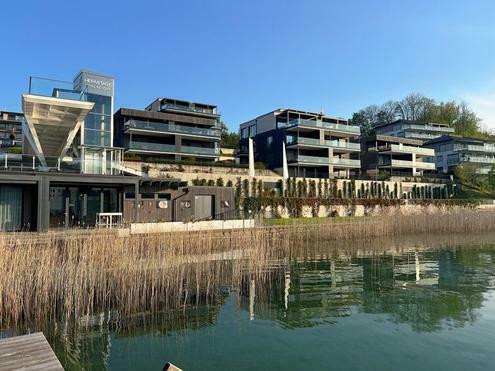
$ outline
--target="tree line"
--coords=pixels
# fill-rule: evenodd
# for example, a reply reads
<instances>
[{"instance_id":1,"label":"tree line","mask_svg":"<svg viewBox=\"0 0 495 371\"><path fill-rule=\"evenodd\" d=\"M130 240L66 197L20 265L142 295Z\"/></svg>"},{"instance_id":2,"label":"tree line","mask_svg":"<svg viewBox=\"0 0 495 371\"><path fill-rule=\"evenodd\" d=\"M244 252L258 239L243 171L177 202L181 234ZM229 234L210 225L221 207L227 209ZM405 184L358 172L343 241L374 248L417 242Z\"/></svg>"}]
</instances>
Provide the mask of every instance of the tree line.
<instances>
[{"instance_id":1,"label":"tree line","mask_svg":"<svg viewBox=\"0 0 495 371\"><path fill-rule=\"evenodd\" d=\"M455 134L470 137L482 139L494 139L493 134L484 129L481 124L481 120L471 108L464 101L459 103L455 101L439 102L420 94L411 94L398 101L391 100L379 105L370 105L354 113L349 123L360 126L362 135L373 135L376 127L385 124L387 124L400 119L444 124L455 129Z\"/></svg>"}]
</instances>

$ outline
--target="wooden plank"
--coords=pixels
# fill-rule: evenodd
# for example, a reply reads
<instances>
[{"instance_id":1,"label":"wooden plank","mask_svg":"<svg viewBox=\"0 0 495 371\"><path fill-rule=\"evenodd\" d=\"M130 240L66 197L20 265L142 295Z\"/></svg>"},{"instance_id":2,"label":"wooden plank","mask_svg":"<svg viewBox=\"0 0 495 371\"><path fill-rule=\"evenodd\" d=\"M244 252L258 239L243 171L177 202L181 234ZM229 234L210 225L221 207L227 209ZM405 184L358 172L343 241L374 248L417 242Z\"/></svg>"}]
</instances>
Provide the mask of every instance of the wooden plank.
<instances>
[{"instance_id":1,"label":"wooden plank","mask_svg":"<svg viewBox=\"0 0 495 371\"><path fill-rule=\"evenodd\" d=\"M24 370L63 370L63 368L42 332L8 338L0 340L0 370L6 371L23 369Z\"/></svg>"}]
</instances>

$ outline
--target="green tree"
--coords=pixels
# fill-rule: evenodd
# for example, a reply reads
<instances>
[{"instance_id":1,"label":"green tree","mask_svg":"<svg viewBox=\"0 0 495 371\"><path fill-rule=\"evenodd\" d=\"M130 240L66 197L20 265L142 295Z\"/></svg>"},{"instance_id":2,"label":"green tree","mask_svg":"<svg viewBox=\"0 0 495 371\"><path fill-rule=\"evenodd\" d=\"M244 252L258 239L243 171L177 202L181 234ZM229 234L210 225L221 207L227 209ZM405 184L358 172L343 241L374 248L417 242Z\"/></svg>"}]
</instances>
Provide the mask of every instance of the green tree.
<instances>
[{"instance_id":1,"label":"green tree","mask_svg":"<svg viewBox=\"0 0 495 371\"><path fill-rule=\"evenodd\" d=\"M222 121L220 122L221 132L221 136L220 145L221 147L232 148L238 148L240 138L238 133L236 132L229 132L227 125Z\"/></svg>"}]
</instances>

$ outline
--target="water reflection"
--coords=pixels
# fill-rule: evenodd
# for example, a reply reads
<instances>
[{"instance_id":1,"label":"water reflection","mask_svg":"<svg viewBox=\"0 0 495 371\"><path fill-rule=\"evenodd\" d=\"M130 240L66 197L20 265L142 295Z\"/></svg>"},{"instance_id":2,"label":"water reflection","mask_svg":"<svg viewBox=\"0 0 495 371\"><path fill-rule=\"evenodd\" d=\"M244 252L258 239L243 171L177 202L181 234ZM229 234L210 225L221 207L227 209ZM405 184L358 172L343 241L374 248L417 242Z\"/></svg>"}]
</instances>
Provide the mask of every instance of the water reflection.
<instances>
[{"instance_id":1,"label":"water reflection","mask_svg":"<svg viewBox=\"0 0 495 371\"><path fill-rule=\"evenodd\" d=\"M462 328L474 324L484 315L483 306L495 286L495 236L489 236L439 236L393 240L358 241L337 246L324 243L317 243L292 249L288 255L272 255L261 261L258 253L252 257L247 252L230 251L221 255L222 263L210 266L223 271L214 275L223 278L212 287L200 287L210 292L206 295L189 297L184 306L178 310L153 313L138 313L126 318L121 317L117 309L104 312L95 317L80 319L79 324L57 323L46 324L43 329L63 364L69 369L92 369L119 368L123 365L136 364L151 368L159 367L166 358L165 349L169 350L168 356L192 353L199 358L207 356L208 345L204 341L199 344L205 347L205 355L193 340L209 330L207 339L214 338L223 344L229 344L234 328L244 329L243 336L235 340L242 343L251 337L267 342L267 346L276 346L270 342L270 334L280 330L287 331L333 328L350 325L347 319L363 325L355 337L370 342L374 326L405 325L414 333L419 334L439 333L445 330ZM213 260L218 262L219 255L198 257L193 264L208 264ZM266 324L272 326L267 335L266 329L246 327L250 324ZM228 325L222 325L221 316L228 318Z\"/></svg>"}]
</instances>

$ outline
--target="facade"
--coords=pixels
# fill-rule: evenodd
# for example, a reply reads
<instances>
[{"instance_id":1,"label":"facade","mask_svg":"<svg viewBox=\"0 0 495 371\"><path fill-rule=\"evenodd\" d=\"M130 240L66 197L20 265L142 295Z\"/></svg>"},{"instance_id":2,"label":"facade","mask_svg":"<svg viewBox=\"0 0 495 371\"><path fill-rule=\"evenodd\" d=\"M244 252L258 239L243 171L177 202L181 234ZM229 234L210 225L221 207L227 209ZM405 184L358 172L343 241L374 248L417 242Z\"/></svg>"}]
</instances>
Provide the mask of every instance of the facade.
<instances>
[{"instance_id":1,"label":"facade","mask_svg":"<svg viewBox=\"0 0 495 371\"><path fill-rule=\"evenodd\" d=\"M122 148L114 146L114 134L125 134L114 128L113 113L114 81L112 77L82 70L71 82L31 77L29 87L29 92L22 94L22 107L25 118L23 154L4 153L2 158L4 166L0 167L0 230L29 230L44 231L55 228L89 228L113 221L120 223L163 221L209 219L214 219L216 214L234 210L233 189L217 190L206 187L186 188L187 184L179 179L151 179L141 176L122 165ZM220 132L216 128L218 117L213 106L192 105L193 113L174 113L184 108L167 107L168 101L155 101L147 111L126 112L121 109L119 118L131 116L130 120L118 121L143 136L169 137L169 130L177 129L181 135L174 139L178 145L178 153L182 154L192 142L200 142L200 148L218 148L216 139L209 138L209 132L215 138L220 137ZM141 127L137 119L143 117L149 119L146 124L154 130ZM161 118L187 124L181 125L169 122L162 127ZM202 128L200 123L205 123L215 128ZM158 103L162 111L152 111ZM189 152L200 157L202 153ZM212 155L211 161L219 155Z\"/></svg>"},{"instance_id":2,"label":"facade","mask_svg":"<svg viewBox=\"0 0 495 371\"><path fill-rule=\"evenodd\" d=\"M263 163L266 167L282 174L284 166L284 157L286 158L289 176L322 178L347 177L352 173L358 173L360 169L360 162L359 158L360 146L356 139L360 134L360 127L348 125L347 120L338 118L330 117L320 113L307 112L290 109L279 109L253 119L240 125L240 151L238 155L241 162L247 163L249 154L249 137L254 140L254 161Z\"/></svg>"},{"instance_id":3,"label":"facade","mask_svg":"<svg viewBox=\"0 0 495 371\"><path fill-rule=\"evenodd\" d=\"M479 174L487 174L495 164L495 142L453 135L447 135L429 141L425 143L426 147L431 148L435 150L435 155L429 159L435 166L437 171L447 173L452 172L455 166L466 163L476 164Z\"/></svg>"},{"instance_id":4,"label":"facade","mask_svg":"<svg viewBox=\"0 0 495 371\"><path fill-rule=\"evenodd\" d=\"M423 142L420 140L409 139L398 137L379 135L375 135L361 139L361 162L363 174L374 175L385 172L391 175L412 176L417 176L422 175L424 171L431 171L435 170L435 165L424 160L435 155L434 149L423 147Z\"/></svg>"},{"instance_id":5,"label":"facade","mask_svg":"<svg viewBox=\"0 0 495 371\"><path fill-rule=\"evenodd\" d=\"M158 98L143 110L139 110L124 108L119 109L115 114L116 126L115 130L116 144L126 149L124 153L145 159L154 159L177 161L185 160L199 162L212 162L218 160L220 155L220 138L221 134L220 119L216 106L189 102L165 98Z\"/></svg>"},{"instance_id":6,"label":"facade","mask_svg":"<svg viewBox=\"0 0 495 371\"><path fill-rule=\"evenodd\" d=\"M399 137L424 141L436 138L445 135L453 134L455 130L452 128L444 124L430 123L422 121L404 120L401 119L375 128L375 133L378 135Z\"/></svg>"},{"instance_id":7,"label":"facade","mask_svg":"<svg viewBox=\"0 0 495 371\"><path fill-rule=\"evenodd\" d=\"M22 141L23 143L22 127L24 120L24 116L22 113L14 112L0 111L0 153L8 152L9 153L16 153L20 154L22 151Z\"/></svg>"}]
</instances>

